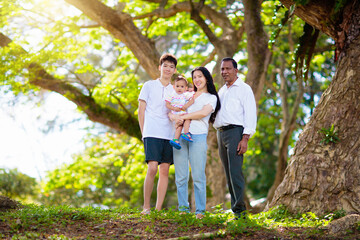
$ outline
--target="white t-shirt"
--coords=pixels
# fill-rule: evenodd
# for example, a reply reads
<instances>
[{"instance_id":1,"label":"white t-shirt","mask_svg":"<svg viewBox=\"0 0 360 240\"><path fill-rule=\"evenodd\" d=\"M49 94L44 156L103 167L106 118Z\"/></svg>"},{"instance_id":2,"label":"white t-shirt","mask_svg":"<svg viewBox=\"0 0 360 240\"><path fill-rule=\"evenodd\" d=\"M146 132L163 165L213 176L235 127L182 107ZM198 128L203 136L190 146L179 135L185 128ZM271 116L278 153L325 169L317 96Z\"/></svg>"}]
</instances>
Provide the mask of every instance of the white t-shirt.
<instances>
[{"instance_id":1,"label":"white t-shirt","mask_svg":"<svg viewBox=\"0 0 360 240\"><path fill-rule=\"evenodd\" d=\"M171 84L165 87L162 84L159 79L148 81L144 84L139 95L139 100L143 100L146 102L146 106L144 120L144 125L143 129L142 138L151 137L170 140L173 138L174 132L172 125L172 123L169 119L168 115L169 111L166 107L165 101L165 97L175 91L174 90Z\"/></svg>"},{"instance_id":2,"label":"white t-shirt","mask_svg":"<svg viewBox=\"0 0 360 240\"><path fill-rule=\"evenodd\" d=\"M254 95L252 90L250 86L238 78L229 88L225 85L220 89L218 93L220 100L221 104L221 108L217 114L215 121L213 125L216 129L220 127L232 124L238 125L242 125L244 128L244 134L249 134L250 136L254 134L256 130L257 117L256 112L256 104Z\"/></svg>"},{"instance_id":3,"label":"white t-shirt","mask_svg":"<svg viewBox=\"0 0 360 240\"><path fill-rule=\"evenodd\" d=\"M216 96L209 93L203 93L198 97L197 97L192 105L187 109L188 113L196 112L202 110L205 105L210 104L212 108L212 112L205 117L201 119L197 120L191 120L189 132L190 131L191 134L208 134L209 120L211 113L215 111L217 100Z\"/></svg>"}]
</instances>

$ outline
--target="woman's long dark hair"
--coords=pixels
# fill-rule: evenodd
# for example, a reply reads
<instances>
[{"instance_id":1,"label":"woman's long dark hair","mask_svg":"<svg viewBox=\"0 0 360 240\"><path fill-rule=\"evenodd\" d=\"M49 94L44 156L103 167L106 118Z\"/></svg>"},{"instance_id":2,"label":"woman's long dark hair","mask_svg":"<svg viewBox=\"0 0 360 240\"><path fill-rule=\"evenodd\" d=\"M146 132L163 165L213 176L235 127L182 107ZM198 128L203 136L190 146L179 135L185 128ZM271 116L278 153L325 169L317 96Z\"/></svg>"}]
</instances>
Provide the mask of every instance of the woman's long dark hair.
<instances>
[{"instance_id":1,"label":"woman's long dark hair","mask_svg":"<svg viewBox=\"0 0 360 240\"><path fill-rule=\"evenodd\" d=\"M210 123L214 123L216 115L219 110L221 106L218 94L215 87L213 79L210 73L207 68L203 67L196 67L191 73L192 78L195 71L201 71L205 77L206 78L206 82L207 90L210 94L215 95L217 99L217 102L215 110L211 115L209 121ZM196 93L197 89L197 88L194 83L194 89Z\"/></svg>"}]
</instances>

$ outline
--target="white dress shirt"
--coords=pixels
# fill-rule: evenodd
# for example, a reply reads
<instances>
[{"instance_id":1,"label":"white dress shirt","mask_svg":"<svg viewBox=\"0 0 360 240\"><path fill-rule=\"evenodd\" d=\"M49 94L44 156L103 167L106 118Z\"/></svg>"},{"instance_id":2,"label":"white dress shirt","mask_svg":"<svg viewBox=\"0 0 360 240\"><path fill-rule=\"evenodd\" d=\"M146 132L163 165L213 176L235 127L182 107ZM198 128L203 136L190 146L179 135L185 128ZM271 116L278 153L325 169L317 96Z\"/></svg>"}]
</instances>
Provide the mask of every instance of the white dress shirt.
<instances>
[{"instance_id":1,"label":"white dress shirt","mask_svg":"<svg viewBox=\"0 0 360 240\"><path fill-rule=\"evenodd\" d=\"M248 134L251 136L255 133L256 127L257 118L256 113L256 104L254 95L252 90L250 86L238 78L229 88L226 84L219 90L218 94L221 102L221 107L217 115L213 125L217 130L219 127L226 126L232 124L237 125L241 125L245 128L243 134Z\"/></svg>"}]
</instances>

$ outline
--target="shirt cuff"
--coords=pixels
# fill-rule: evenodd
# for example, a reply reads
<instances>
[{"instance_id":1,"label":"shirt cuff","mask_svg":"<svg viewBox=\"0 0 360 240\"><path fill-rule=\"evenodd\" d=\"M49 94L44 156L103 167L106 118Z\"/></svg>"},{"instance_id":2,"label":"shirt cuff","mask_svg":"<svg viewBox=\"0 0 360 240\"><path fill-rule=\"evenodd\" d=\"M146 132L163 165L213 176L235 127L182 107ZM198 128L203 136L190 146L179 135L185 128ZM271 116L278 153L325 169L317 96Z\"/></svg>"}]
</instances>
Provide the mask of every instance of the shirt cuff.
<instances>
[{"instance_id":1,"label":"shirt cuff","mask_svg":"<svg viewBox=\"0 0 360 240\"><path fill-rule=\"evenodd\" d=\"M253 134L254 136L255 131L251 129L244 129L243 134L247 134L250 135L251 138Z\"/></svg>"}]
</instances>

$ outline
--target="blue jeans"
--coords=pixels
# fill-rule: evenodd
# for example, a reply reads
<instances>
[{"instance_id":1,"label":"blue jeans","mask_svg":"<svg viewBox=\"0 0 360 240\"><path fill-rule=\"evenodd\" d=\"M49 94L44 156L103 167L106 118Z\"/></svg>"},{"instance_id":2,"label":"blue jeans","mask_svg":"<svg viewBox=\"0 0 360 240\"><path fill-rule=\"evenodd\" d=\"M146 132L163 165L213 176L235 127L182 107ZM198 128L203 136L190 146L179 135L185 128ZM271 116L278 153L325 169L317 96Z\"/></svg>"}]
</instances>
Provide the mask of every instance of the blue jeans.
<instances>
[{"instance_id":1,"label":"blue jeans","mask_svg":"<svg viewBox=\"0 0 360 240\"><path fill-rule=\"evenodd\" d=\"M175 170L175 177L177 189L178 200L179 210L182 211L189 212L190 211L188 199L188 192L189 170L189 163L190 161L192 177L194 185L195 202L196 208L196 214L205 212L206 204L206 179L205 170L207 154L207 134L200 134L196 135L192 135L193 142L188 142L182 139L179 139L182 147L180 150L173 150L173 154Z\"/></svg>"}]
</instances>

